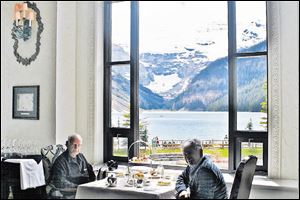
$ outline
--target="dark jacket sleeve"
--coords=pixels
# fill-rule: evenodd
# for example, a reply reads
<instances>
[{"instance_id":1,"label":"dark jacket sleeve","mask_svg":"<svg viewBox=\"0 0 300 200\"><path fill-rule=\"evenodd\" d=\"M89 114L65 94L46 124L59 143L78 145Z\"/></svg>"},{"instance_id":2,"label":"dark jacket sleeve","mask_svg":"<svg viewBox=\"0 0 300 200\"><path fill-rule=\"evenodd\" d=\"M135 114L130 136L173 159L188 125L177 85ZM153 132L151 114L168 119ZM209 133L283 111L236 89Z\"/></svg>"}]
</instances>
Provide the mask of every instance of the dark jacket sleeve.
<instances>
[{"instance_id":1,"label":"dark jacket sleeve","mask_svg":"<svg viewBox=\"0 0 300 200\"><path fill-rule=\"evenodd\" d=\"M64 164L58 161L55 161L54 165L53 166L51 172L52 170L52 180L51 182L55 187L60 188L73 188L77 187L77 184L73 183L68 180L67 179L66 174L67 176L66 167L63 165Z\"/></svg>"},{"instance_id":2,"label":"dark jacket sleeve","mask_svg":"<svg viewBox=\"0 0 300 200\"><path fill-rule=\"evenodd\" d=\"M182 191L187 190L189 182L189 166L181 173L183 174L179 175L177 179L175 188L176 192L176 197L178 197L178 196Z\"/></svg>"},{"instance_id":3,"label":"dark jacket sleeve","mask_svg":"<svg viewBox=\"0 0 300 200\"><path fill-rule=\"evenodd\" d=\"M93 169L92 165L87 162L87 168L89 176L89 182L94 181L96 177L93 171Z\"/></svg>"},{"instance_id":4,"label":"dark jacket sleeve","mask_svg":"<svg viewBox=\"0 0 300 200\"><path fill-rule=\"evenodd\" d=\"M76 177L72 177L72 182L80 184L82 184L90 182L95 181L96 176L95 175L93 171L93 168L91 164L89 164L87 160L83 154L79 154L80 158L84 163L83 167L84 166L86 166L87 172L82 171L80 176ZM69 180L71 180L70 177Z\"/></svg>"}]
</instances>

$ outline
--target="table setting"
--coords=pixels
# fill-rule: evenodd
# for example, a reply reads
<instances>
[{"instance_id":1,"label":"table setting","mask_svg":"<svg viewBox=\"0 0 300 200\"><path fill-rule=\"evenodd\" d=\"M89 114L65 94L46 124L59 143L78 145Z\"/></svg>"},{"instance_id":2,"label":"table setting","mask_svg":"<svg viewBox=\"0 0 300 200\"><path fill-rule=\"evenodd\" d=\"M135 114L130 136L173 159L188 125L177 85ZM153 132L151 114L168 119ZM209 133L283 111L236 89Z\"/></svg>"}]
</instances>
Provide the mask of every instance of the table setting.
<instances>
[{"instance_id":1,"label":"table setting","mask_svg":"<svg viewBox=\"0 0 300 200\"><path fill-rule=\"evenodd\" d=\"M113 170L108 172L107 177L101 180L96 180L96 181L84 184L78 186L76 196L75 198L174 198L175 190L175 186L176 176L174 176L166 170L161 170L162 165L155 169L150 167L144 166L132 166L129 173L127 166L119 166L118 169Z\"/></svg>"}]
</instances>

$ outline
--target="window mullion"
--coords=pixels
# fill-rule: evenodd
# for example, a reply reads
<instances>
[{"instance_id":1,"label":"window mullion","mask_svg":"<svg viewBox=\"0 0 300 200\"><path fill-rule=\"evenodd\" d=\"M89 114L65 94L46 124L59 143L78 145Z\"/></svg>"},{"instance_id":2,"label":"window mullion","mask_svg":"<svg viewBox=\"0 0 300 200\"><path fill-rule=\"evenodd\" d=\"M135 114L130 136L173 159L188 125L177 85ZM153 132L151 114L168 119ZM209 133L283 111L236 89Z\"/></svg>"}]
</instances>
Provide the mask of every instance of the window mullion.
<instances>
[{"instance_id":1,"label":"window mullion","mask_svg":"<svg viewBox=\"0 0 300 200\"><path fill-rule=\"evenodd\" d=\"M236 96L237 92L236 79L236 56L235 58L236 50L236 6L234 1L228 1L228 86L229 84L228 90L229 96L228 94L229 100L229 164L228 169L230 170L234 170L235 168L236 153L238 150L236 145L235 144L235 132L237 128L237 100Z\"/></svg>"},{"instance_id":2,"label":"window mullion","mask_svg":"<svg viewBox=\"0 0 300 200\"><path fill-rule=\"evenodd\" d=\"M265 51L263 52L251 52L247 53L249 52L245 53L237 53L233 56L238 57L247 57L262 56L266 56L267 54L267 52Z\"/></svg>"},{"instance_id":3,"label":"window mullion","mask_svg":"<svg viewBox=\"0 0 300 200\"><path fill-rule=\"evenodd\" d=\"M131 81L130 88L131 93L130 102L130 110L131 116L130 120L131 128L131 134L129 137L129 145L131 144L139 138L139 26L138 11L139 13L138 6L138 1L135 1L131 2L131 31L130 38L131 36L130 43L131 41L130 50L130 65L131 69L130 74L130 83ZM133 149L133 151L129 152L129 156L132 157L138 154L138 149L136 148L137 149Z\"/></svg>"},{"instance_id":4,"label":"window mullion","mask_svg":"<svg viewBox=\"0 0 300 200\"><path fill-rule=\"evenodd\" d=\"M111 109L111 68L109 64L109 63L111 59L111 49L112 17L112 7L111 2L108 1L104 2L104 35L104 99L103 103L104 103L103 107L104 111L103 113L104 121L104 160L105 162L112 158L112 151L109 150L112 148L112 141L110 133L110 129Z\"/></svg>"},{"instance_id":5,"label":"window mullion","mask_svg":"<svg viewBox=\"0 0 300 200\"><path fill-rule=\"evenodd\" d=\"M127 65L131 63L131 61L129 60L127 61L117 61L109 62L109 65L126 65L127 63Z\"/></svg>"}]
</instances>

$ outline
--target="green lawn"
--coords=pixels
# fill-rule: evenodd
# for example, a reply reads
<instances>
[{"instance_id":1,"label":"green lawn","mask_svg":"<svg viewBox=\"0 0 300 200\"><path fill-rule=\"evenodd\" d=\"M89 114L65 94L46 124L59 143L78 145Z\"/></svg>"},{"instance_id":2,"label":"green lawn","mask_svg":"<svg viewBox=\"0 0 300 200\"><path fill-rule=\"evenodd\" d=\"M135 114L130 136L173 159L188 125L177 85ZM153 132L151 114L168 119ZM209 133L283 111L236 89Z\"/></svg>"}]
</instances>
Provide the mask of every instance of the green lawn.
<instances>
[{"instance_id":1,"label":"green lawn","mask_svg":"<svg viewBox=\"0 0 300 200\"><path fill-rule=\"evenodd\" d=\"M204 149L203 153L207 155L216 156L224 158L228 158L228 148L217 148L213 149Z\"/></svg>"},{"instance_id":2,"label":"green lawn","mask_svg":"<svg viewBox=\"0 0 300 200\"><path fill-rule=\"evenodd\" d=\"M113 156L122 157L127 157L127 149L114 149L113 152Z\"/></svg>"},{"instance_id":3,"label":"green lawn","mask_svg":"<svg viewBox=\"0 0 300 200\"><path fill-rule=\"evenodd\" d=\"M254 155L258 157L258 158L262 158L263 152L263 148L261 147L257 147L255 148L246 148L242 149L242 157L244 157L250 155Z\"/></svg>"},{"instance_id":4,"label":"green lawn","mask_svg":"<svg viewBox=\"0 0 300 200\"><path fill-rule=\"evenodd\" d=\"M228 148L216 148L214 149L204 149L204 154L209 155L216 158L228 158ZM254 155L258 157L258 158L262 158L262 155L263 151L262 147L257 147L255 148L243 148L241 153L241 157L247 157L249 155Z\"/></svg>"},{"instance_id":5,"label":"green lawn","mask_svg":"<svg viewBox=\"0 0 300 200\"><path fill-rule=\"evenodd\" d=\"M216 158L228 158L228 148L207 148L205 149L204 150L204 154L209 155ZM263 153L262 147L258 147L254 148L243 148L242 151L242 157L245 157L249 155L254 155L260 157L262 156L262 151ZM182 150L179 148L172 149L170 148L158 148L155 150L155 154L164 153L168 154L169 153L182 153ZM114 149L113 156L127 157L127 149L118 149L120 150ZM146 150L142 149L140 151L141 155L143 155L145 151ZM150 155L150 151L148 148L146 151L147 156L148 155Z\"/></svg>"}]
</instances>

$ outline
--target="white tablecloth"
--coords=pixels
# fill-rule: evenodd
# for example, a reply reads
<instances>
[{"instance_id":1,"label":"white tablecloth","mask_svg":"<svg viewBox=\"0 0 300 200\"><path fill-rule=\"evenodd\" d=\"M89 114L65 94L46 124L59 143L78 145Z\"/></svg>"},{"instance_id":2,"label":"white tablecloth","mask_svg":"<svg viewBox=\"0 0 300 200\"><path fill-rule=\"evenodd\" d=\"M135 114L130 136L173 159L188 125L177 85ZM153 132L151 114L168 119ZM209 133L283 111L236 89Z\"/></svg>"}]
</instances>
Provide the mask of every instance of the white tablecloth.
<instances>
[{"instance_id":1,"label":"white tablecloth","mask_svg":"<svg viewBox=\"0 0 300 200\"><path fill-rule=\"evenodd\" d=\"M41 160L38 164L34 159L8 159L4 161L6 162L15 163L19 163L20 165L20 177L21 189L24 190L30 188L35 188L40 186L45 185L45 180L42 161Z\"/></svg>"},{"instance_id":2,"label":"white tablecloth","mask_svg":"<svg viewBox=\"0 0 300 200\"><path fill-rule=\"evenodd\" d=\"M88 183L84 184L78 186L76 195L75 199L175 199L175 183L173 180L170 186L157 186L157 180L151 180L151 186L145 186L144 188L126 187L124 178L118 178L117 187L108 187L106 184L106 179L101 180ZM156 189L152 191L145 191L145 187L150 187Z\"/></svg>"}]
</instances>

